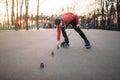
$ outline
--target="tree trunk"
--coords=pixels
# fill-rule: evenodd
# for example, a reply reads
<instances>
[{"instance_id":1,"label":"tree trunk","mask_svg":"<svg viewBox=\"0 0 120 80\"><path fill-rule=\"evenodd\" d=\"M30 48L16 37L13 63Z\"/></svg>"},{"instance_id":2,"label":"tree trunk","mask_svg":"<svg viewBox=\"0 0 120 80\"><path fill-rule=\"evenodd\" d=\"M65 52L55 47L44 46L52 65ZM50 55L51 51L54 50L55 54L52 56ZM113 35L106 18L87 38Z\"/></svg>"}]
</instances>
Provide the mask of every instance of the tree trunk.
<instances>
[{"instance_id":1,"label":"tree trunk","mask_svg":"<svg viewBox=\"0 0 120 80\"><path fill-rule=\"evenodd\" d=\"M38 0L37 11L37 18L36 22L37 26L37 29L39 29L39 0Z\"/></svg>"},{"instance_id":2,"label":"tree trunk","mask_svg":"<svg viewBox=\"0 0 120 80\"><path fill-rule=\"evenodd\" d=\"M28 12L29 0L25 0L26 10L26 16L25 20L26 24L26 30L28 30L29 29L28 24Z\"/></svg>"},{"instance_id":3,"label":"tree trunk","mask_svg":"<svg viewBox=\"0 0 120 80\"><path fill-rule=\"evenodd\" d=\"M117 1L117 17L118 29L120 32L120 1L118 0Z\"/></svg>"},{"instance_id":4,"label":"tree trunk","mask_svg":"<svg viewBox=\"0 0 120 80\"><path fill-rule=\"evenodd\" d=\"M19 28L18 21L18 0L16 0L17 2L17 8L16 19L16 23L15 21L16 27L16 32Z\"/></svg>"},{"instance_id":5,"label":"tree trunk","mask_svg":"<svg viewBox=\"0 0 120 80\"><path fill-rule=\"evenodd\" d=\"M9 17L8 6L8 1L6 0L6 9L7 13L8 25L8 29L9 27Z\"/></svg>"},{"instance_id":6,"label":"tree trunk","mask_svg":"<svg viewBox=\"0 0 120 80\"><path fill-rule=\"evenodd\" d=\"M12 10L11 14L12 12L11 17L11 23L13 26L14 22L14 0L12 0Z\"/></svg>"},{"instance_id":7,"label":"tree trunk","mask_svg":"<svg viewBox=\"0 0 120 80\"><path fill-rule=\"evenodd\" d=\"M23 5L23 0L22 1L20 0L19 0L20 4L20 29L22 26L22 22L21 24L22 18L22 9Z\"/></svg>"}]
</instances>

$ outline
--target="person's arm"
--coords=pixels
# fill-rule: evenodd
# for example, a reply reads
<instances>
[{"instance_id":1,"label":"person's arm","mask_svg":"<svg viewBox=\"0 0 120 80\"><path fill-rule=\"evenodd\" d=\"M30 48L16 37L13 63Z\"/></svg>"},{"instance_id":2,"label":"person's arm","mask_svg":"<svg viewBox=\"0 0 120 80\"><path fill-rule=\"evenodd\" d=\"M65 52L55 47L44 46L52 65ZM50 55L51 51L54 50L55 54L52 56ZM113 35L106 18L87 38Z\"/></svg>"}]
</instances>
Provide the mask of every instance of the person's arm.
<instances>
[{"instance_id":1,"label":"person's arm","mask_svg":"<svg viewBox=\"0 0 120 80\"><path fill-rule=\"evenodd\" d=\"M57 48L59 48L60 40L61 32L61 28L59 27L57 27Z\"/></svg>"}]
</instances>

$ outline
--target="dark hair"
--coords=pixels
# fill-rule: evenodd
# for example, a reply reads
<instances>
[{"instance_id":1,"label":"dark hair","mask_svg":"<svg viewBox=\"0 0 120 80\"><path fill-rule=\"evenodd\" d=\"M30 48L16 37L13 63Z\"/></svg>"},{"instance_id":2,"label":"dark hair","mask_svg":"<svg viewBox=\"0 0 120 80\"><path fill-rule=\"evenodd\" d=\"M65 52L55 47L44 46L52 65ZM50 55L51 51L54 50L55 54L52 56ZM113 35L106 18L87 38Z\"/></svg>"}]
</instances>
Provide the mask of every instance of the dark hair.
<instances>
[{"instance_id":1,"label":"dark hair","mask_svg":"<svg viewBox=\"0 0 120 80\"><path fill-rule=\"evenodd\" d=\"M56 19L55 20L55 25L59 25L61 20L58 18Z\"/></svg>"}]
</instances>

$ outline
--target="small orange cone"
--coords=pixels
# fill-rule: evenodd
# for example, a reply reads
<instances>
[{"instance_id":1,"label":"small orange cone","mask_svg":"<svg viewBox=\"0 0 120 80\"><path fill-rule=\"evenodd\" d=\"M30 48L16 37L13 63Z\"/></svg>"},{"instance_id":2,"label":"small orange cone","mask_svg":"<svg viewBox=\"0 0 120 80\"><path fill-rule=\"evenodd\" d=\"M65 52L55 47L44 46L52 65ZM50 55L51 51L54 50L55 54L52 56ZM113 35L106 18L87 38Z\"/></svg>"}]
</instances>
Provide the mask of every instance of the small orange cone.
<instances>
[{"instance_id":1,"label":"small orange cone","mask_svg":"<svg viewBox=\"0 0 120 80\"><path fill-rule=\"evenodd\" d=\"M54 56L54 52L52 50L51 55Z\"/></svg>"},{"instance_id":2,"label":"small orange cone","mask_svg":"<svg viewBox=\"0 0 120 80\"><path fill-rule=\"evenodd\" d=\"M59 46L57 46L57 49L59 49Z\"/></svg>"},{"instance_id":3,"label":"small orange cone","mask_svg":"<svg viewBox=\"0 0 120 80\"><path fill-rule=\"evenodd\" d=\"M41 61L40 66L41 70L42 69L44 68L44 63L45 62Z\"/></svg>"}]
</instances>

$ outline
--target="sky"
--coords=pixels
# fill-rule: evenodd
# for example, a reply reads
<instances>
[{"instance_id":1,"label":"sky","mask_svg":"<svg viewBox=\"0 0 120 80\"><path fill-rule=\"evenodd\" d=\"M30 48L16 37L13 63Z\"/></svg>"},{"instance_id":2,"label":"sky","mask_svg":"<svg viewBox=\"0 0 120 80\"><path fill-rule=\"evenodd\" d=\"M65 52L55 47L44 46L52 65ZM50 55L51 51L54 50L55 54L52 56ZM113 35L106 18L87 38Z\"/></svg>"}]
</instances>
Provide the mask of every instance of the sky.
<instances>
[{"instance_id":1,"label":"sky","mask_svg":"<svg viewBox=\"0 0 120 80\"><path fill-rule=\"evenodd\" d=\"M66 10L64 10L64 12L68 10L71 11L70 7L73 7L75 3L76 7L76 9L75 13L79 15L81 15L85 14L91 10L93 10L95 6L94 2L96 1L94 0L39 0L40 5L39 7L40 7L39 11L40 15L42 12L44 15L48 15L49 16L53 14L61 14L61 12L62 8L66 8ZM32 14L37 14L37 2L38 0L30 0L29 7L29 13ZM3 21L3 17L6 12L6 6L4 2L6 1L4 0L0 0L0 16ZM9 2L9 11L11 14L11 2ZM25 12L25 7L24 5L23 12ZM11 1L13 0L9 0L7 1ZM15 11L17 11L16 8Z\"/></svg>"},{"instance_id":2,"label":"sky","mask_svg":"<svg viewBox=\"0 0 120 80\"><path fill-rule=\"evenodd\" d=\"M40 12L44 13L48 15L52 14L53 13L59 13L59 11L60 11L62 7L65 7L72 4L70 3L73 3L73 0L44 0L39 2L43 4L40 4ZM32 9L30 9L30 13L34 8L35 9L36 6L32 4L36 4L37 1L37 0L36 1L36 2L33 3L33 0L31 0L30 5L31 3L31 7Z\"/></svg>"},{"instance_id":3,"label":"sky","mask_svg":"<svg viewBox=\"0 0 120 80\"><path fill-rule=\"evenodd\" d=\"M81 14L85 13L90 10L92 10L89 8L92 8L87 6L93 3L94 3L95 0L40 0L40 3L43 3L41 4L40 5L40 12L42 12L48 15L52 14L53 13L59 14L61 12L61 8L65 7L63 8L65 8L73 6L73 4L76 4L77 5L77 9L80 9L78 10L80 11L77 10L76 13L77 11ZM33 5L37 3L37 0L30 0L30 6L31 4L30 8L31 6L30 12L32 12L36 7L37 6ZM92 7L94 6L93 4Z\"/></svg>"}]
</instances>

